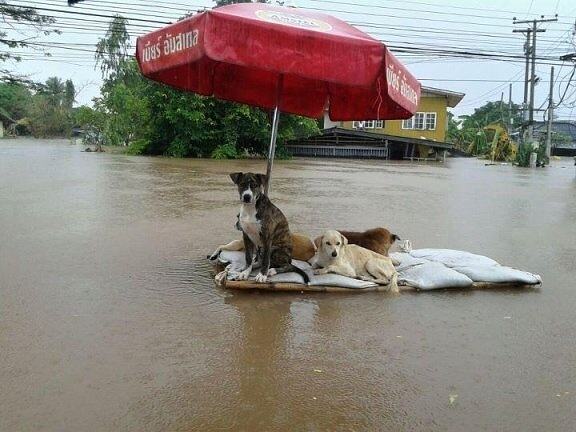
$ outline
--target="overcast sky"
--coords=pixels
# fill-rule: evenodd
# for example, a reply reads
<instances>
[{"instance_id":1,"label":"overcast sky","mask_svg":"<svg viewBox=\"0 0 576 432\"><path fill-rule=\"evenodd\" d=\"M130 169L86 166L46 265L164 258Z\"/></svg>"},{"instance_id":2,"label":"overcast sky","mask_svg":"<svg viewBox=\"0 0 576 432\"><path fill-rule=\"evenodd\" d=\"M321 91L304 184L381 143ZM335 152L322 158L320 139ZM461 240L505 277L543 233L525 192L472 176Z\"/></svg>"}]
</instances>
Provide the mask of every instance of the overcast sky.
<instances>
[{"instance_id":1,"label":"overcast sky","mask_svg":"<svg viewBox=\"0 0 576 432\"><path fill-rule=\"evenodd\" d=\"M288 4L329 13L357 26L392 47L402 45L422 48L418 54L396 54L423 84L465 93L467 97L453 110L456 115L466 114L489 100L500 100L502 91L507 101L509 81L513 83L513 102L520 103L523 97L524 61L501 56L523 55L523 35L512 33L512 29L526 27L512 24L512 18L530 19L543 15L551 17L558 13L558 22L541 24L540 28L546 29L546 33L538 33L537 55L547 59L539 60L537 71L541 80L536 93L536 106L545 103L549 87L550 65L545 63L557 63L556 101L564 93L573 68L571 64L553 60L564 54L576 51L573 32L576 15L576 2L571 0L456 0L291 0ZM66 7L66 0L25 1L9 0L11 4L52 9L39 12L56 16L61 35L41 36L37 41L58 44L59 48L51 47L47 50L53 57L46 58L37 52L19 49L25 60L13 65L13 69L41 82L51 75L73 80L80 92L77 104L90 104L92 99L98 95L101 81L99 70L94 69L93 46L104 34L109 17L93 16L120 13L131 19L129 29L135 37L176 19L187 12L213 6L213 1L201 0L150 1L142 0L87 0L72 8ZM576 111L572 105L576 99L576 86L572 85L567 90L563 105L556 109L557 118L575 119ZM499 56L489 59L442 57L423 50L433 49L479 53ZM16 39L32 36L28 33L16 32L3 22L2 29Z\"/></svg>"}]
</instances>

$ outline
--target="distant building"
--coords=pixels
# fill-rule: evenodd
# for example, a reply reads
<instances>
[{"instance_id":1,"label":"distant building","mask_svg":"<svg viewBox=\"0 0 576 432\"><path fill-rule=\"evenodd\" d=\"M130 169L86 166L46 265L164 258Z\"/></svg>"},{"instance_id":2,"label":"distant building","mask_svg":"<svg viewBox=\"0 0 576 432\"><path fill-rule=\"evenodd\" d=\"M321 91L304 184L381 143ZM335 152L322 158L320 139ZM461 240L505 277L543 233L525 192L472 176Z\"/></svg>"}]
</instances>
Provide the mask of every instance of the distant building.
<instances>
[{"instance_id":1,"label":"distant building","mask_svg":"<svg viewBox=\"0 0 576 432\"><path fill-rule=\"evenodd\" d=\"M428 87L422 87L420 103L414 116L406 120L371 120L339 122L331 121L326 113L324 120L324 130L321 135L288 143L288 150L297 156L358 157L397 159L441 159L452 146L445 142L448 122L448 108L453 108L463 99L464 93Z\"/></svg>"},{"instance_id":2,"label":"distant building","mask_svg":"<svg viewBox=\"0 0 576 432\"><path fill-rule=\"evenodd\" d=\"M458 105L465 94L428 87L422 87L420 103L415 114L412 118L405 120L372 120L348 122L342 122L338 125L346 129L360 130L390 135L394 136L428 140L441 142L445 142L448 121L447 108L452 108Z\"/></svg>"},{"instance_id":3,"label":"distant building","mask_svg":"<svg viewBox=\"0 0 576 432\"><path fill-rule=\"evenodd\" d=\"M552 134L561 134L571 139L565 142L556 142L553 138L551 153L552 155L563 156L576 156L576 121L564 120L557 120L552 122ZM542 135L546 134L547 122L535 122L534 127L535 133Z\"/></svg>"}]
</instances>

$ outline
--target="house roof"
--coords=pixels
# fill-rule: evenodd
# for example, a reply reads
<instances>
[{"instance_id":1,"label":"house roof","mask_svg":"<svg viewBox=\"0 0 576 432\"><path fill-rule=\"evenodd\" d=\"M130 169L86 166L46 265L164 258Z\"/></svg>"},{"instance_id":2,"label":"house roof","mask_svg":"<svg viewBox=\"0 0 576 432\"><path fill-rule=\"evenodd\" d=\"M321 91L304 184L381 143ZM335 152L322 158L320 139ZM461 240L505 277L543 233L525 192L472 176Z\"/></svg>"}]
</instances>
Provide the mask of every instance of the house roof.
<instances>
[{"instance_id":1,"label":"house roof","mask_svg":"<svg viewBox=\"0 0 576 432\"><path fill-rule=\"evenodd\" d=\"M552 127L553 131L566 134L570 136L574 142L576 139L576 121L566 120L556 120L552 122ZM546 127L546 122L542 122L536 121L534 124L534 128L538 130Z\"/></svg>"},{"instance_id":2,"label":"house roof","mask_svg":"<svg viewBox=\"0 0 576 432\"><path fill-rule=\"evenodd\" d=\"M463 93L447 90L430 87L422 86L421 88L422 96L430 95L435 96L443 96L447 98L447 105L452 108L456 106L464 98L465 94Z\"/></svg>"}]
</instances>

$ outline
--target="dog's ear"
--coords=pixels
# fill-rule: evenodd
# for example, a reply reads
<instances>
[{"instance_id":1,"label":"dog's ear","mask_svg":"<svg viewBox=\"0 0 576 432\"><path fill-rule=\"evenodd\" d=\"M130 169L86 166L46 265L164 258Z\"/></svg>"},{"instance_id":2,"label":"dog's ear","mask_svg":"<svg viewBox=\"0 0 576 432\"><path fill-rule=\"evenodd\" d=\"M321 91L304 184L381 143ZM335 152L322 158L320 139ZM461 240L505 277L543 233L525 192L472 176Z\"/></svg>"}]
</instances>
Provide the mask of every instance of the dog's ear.
<instances>
[{"instance_id":1,"label":"dog's ear","mask_svg":"<svg viewBox=\"0 0 576 432\"><path fill-rule=\"evenodd\" d=\"M341 240L343 244L343 245L347 245L348 244L348 240L345 236L340 233L339 232L341 239Z\"/></svg>"},{"instance_id":2,"label":"dog's ear","mask_svg":"<svg viewBox=\"0 0 576 432\"><path fill-rule=\"evenodd\" d=\"M268 178L266 174L256 174L256 177L259 183L264 187L266 187L267 181L268 183Z\"/></svg>"},{"instance_id":3,"label":"dog's ear","mask_svg":"<svg viewBox=\"0 0 576 432\"><path fill-rule=\"evenodd\" d=\"M322 236L319 236L315 238L313 243L314 243L316 250L319 250L321 246L322 240Z\"/></svg>"},{"instance_id":4,"label":"dog's ear","mask_svg":"<svg viewBox=\"0 0 576 432\"><path fill-rule=\"evenodd\" d=\"M238 183L240 179L243 175L243 173L241 172L237 172L233 173L230 173L229 175L234 184L238 184Z\"/></svg>"}]
</instances>

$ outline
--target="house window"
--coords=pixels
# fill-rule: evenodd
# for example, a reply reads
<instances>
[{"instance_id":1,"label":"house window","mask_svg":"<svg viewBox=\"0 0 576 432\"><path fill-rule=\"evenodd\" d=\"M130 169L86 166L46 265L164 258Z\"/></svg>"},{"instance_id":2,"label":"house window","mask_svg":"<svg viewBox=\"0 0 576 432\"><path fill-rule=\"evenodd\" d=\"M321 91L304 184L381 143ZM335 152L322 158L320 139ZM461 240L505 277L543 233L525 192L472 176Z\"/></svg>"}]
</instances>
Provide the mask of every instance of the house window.
<instances>
[{"instance_id":1,"label":"house window","mask_svg":"<svg viewBox=\"0 0 576 432\"><path fill-rule=\"evenodd\" d=\"M362 121L353 121L352 127L355 129L374 129L375 127L380 128L384 127L383 126L383 122L382 120L378 121L370 120L366 120Z\"/></svg>"},{"instance_id":2,"label":"house window","mask_svg":"<svg viewBox=\"0 0 576 432\"><path fill-rule=\"evenodd\" d=\"M414 116L413 127L413 129L423 130L425 127L425 121L426 113L421 112L417 112Z\"/></svg>"},{"instance_id":3,"label":"house window","mask_svg":"<svg viewBox=\"0 0 576 432\"><path fill-rule=\"evenodd\" d=\"M426 129L429 130L435 130L436 128L436 113L434 112L428 112L430 113L426 113Z\"/></svg>"},{"instance_id":4,"label":"house window","mask_svg":"<svg viewBox=\"0 0 576 432\"><path fill-rule=\"evenodd\" d=\"M417 112L413 117L409 119L403 120L402 125L402 129L430 130L435 130L437 122L437 113L433 112Z\"/></svg>"}]
</instances>

